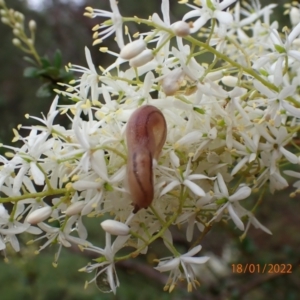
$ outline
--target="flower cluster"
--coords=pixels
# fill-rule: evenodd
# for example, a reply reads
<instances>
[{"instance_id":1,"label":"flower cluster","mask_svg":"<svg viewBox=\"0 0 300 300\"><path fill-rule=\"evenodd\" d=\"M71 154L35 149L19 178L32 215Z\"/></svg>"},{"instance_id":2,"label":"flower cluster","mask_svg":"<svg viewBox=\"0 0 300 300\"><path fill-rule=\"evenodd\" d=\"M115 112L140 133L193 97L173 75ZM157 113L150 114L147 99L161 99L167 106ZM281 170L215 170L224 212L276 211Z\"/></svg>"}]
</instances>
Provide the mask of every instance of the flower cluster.
<instances>
[{"instance_id":1,"label":"flower cluster","mask_svg":"<svg viewBox=\"0 0 300 300\"><path fill-rule=\"evenodd\" d=\"M102 24L94 27L94 45L101 43L110 35L115 35L121 53L115 53L101 46L100 51L116 57L115 62L106 68L94 66L89 49L85 49L88 68L70 64L67 68L79 74L78 78L56 92L70 99L70 104L58 105L58 95L54 100L47 116L40 118L28 116L40 123L27 128L29 135L24 137L15 130L15 141L22 141L22 147L3 146L10 150L5 157L0 157L0 250L4 250L9 242L17 252L19 248L17 235L24 232L42 235L36 239L45 241L40 250L55 242L60 247L54 259L56 265L61 248L76 244L83 250L88 250L100 254L96 261L80 270L88 272L97 270L93 280L106 291L115 291L119 283L114 262L146 253L150 244L161 237L173 257L161 258L156 269L161 272L170 271L170 277L165 289L172 291L178 279L187 279L189 292L198 285L194 270L198 265L206 262L210 257L195 257L201 248L199 239L193 240L194 231L206 233L213 224L221 220L232 220L234 226L244 234L251 225L272 234L255 216L256 203L250 211L242 204L251 196L260 201L265 190L273 192L287 187L288 183L282 172L300 179L300 173L281 168L287 164L299 165L298 133L300 126L300 98L298 92L300 85L300 24L294 20L300 17L300 8L289 6L292 28L281 33L276 22L271 23L270 19L275 3L262 8L256 0L242 8L236 0L203 0L201 5L186 4L190 11L175 23L171 23L169 13L169 0L162 0L162 18L155 12L150 19L122 17L115 0L110 0L111 12L87 7L85 16L107 18ZM126 175L127 156L126 125L133 111L146 104L158 108L164 116L167 124L167 137L158 161L153 165L154 197L151 206L134 213ZM86 217L97 217L101 215L108 216L101 226L106 232L106 245L103 249L88 240L88 233L84 224ZM179 224L185 230L187 243L191 243L191 250L179 254L169 228ZM124 25L129 22L141 23L149 26L149 32L131 36ZM53 122L58 113L68 116L71 127L65 128ZM126 247L128 255L118 256L118 251ZM8 212L5 203L13 203L13 208ZM298 180L294 196L300 191ZM112 244L111 235L118 235ZM211 61L204 60L208 53Z\"/></svg>"}]
</instances>

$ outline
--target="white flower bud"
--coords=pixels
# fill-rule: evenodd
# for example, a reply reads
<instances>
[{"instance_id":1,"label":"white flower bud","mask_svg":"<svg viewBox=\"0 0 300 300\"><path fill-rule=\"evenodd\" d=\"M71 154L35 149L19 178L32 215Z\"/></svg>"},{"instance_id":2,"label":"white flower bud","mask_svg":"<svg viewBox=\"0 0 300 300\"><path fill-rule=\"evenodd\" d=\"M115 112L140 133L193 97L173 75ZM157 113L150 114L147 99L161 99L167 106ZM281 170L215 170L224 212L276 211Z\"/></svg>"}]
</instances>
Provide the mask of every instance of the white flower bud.
<instances>
[{"instance_id":1,"label":"white flower bud","mask_svg":"<svg viewBox=\"0 0 300 300\"><path fill-rule=\"evenodd\" d=\"M189 24L183 21L178 21L174 23L173 23L171 27L175 35L180 37L184 37L190 34L190 28Z\"/></svg>"},{"instance_id":2,"label":"white flower bud","mask_svg":"<svg viewBox=\"0 0 300 300\"><path fill-rule=\"evenodd\" d=\"M219 71L214 71L207 74L206 78L210 80L211 81L216 81L221 79L222 77L223 79L224 74L223 76L223 71L221 70Z\"/></svg>"},{"instance_id":3,"label":"white flower bud","mask_svg":"<svg viewBox=\"0 0 300 300\"><path fill-rule=\"evenodd\" d=\"M124 46L120 53L120 57L124 59L129 60L135 57L141 53L142 51L146 49L146 44L144 40L143 39L139 39L139 40L134 41Z\"/></svg>"},{"instance_id":4,"label":"white flower bud","mask_svg":"<svg viewBox=\"0 0 300 300\"><path fill-rule=\"evenodd\" d=\"M20 35L20 30L18 29L13 29L13 34L16 36Z\"/></svg>"},{"instance_id":5,"label":"white flower bud","mask_svg":"<svg viewBox=\"0 0 300 300\"><path fill-rule=\"evenodd\" d=\"M74 203L73 203L66 209L65 214L69 216L75 215L80 213L85 205L87 204L83 202L85 201L78 201Z\"/></svg>"},{"instance_id":6,"label":"white flower bud","mask_svg":"<svg viewBox=\"0 0 300 300\"><path fill-rule=\"evenodd\" d=\"M154 58L154 56L151 50L147 49L135 57L130 60L129 62L130 66L136 68L144 65L150 61Z\"/></svg>"},{"instance_id":7,"label":"white flower bud","mask_svg":"<svg viewBox=\"0 0 300 300\"><path fill-rule=\"evenodd\" d=\"M222 83L227 86L230 87L236 87L237 85L238 79L236 77L230 76L224 76L222 79Z\"/></svg>"},{"instance_id":8,"label":"white flower bud","mask_svg":"<svg viewBox=\"0 0 300 300\"><path fill-rule=\"evenodd\" d=\"M2 23L5 24L9 24L10 23L8 18L4 17L2 17L1 20Z\"/></svg>"},{"instance_id":9,"label":"white flower bud","mask_svg":"<svg viewBox=\"0 0 300 300\"><path fill-rule=\"evenodd\" d=\"M183 74L184 74L182 69L175 69L168 73L162 80L162 89L163 91L167 96L174 95L176 91L180 88L181 83L183 80Z\"/></svg>"},{"instance_id":10,"label":"white flower bud","mask_svg":"<svg viewBox=\"0 0 300 300\"><path fill-rule=\"evenodd\" d=\"M130 229L129 228L126 224L113 220L106 220L101 223L101 227L102 227L104 231L113 235L117 235L124 236L128 235Z\"/></svg>"},{"instance_id":11,"label":"white flower bud","mask_svg":"<svg viewBox=\"0 0 300 300\"><path fill-rule=\"evenodd\" d=\"M21 13L17 11L15 11L14 14L15 19L19 20L19 22L23 22L24 20L24 15Z\"/></svg>"},{"instance_id":12,"label":"white flower bud","mask_svg":"<svg viewBox=\"0 0 300 300\"><path fill-rule=\"evenodd\" d=\"M17 46L17 47L21 46L21 42L20 41L18 38L14 38L12 41L13 45Z\"/></svg>"},{"instance_id":13,"label":"white flower bud","mask_svg":"<svg viewBox=\"0 0 300 300\"><path fill-rule=\"evenodd\" d=\"M76 190L81 191L89 189L95 189L99 187L99 183L85 180L79 180L75 182L72 185L72 187Z\"/></svg>"},{"instance_id":14,"label":"white flower bud","mask_svg":"<svg viewBox=\"0 0 300 300\"><path fill-rule=\"evenodd\" d=\"M290 20L293 27L299 24L300 22L300 12L299 8L293 7L292 7L290 11Z\"/></svg>"},{"instance_id":15,"label":"white flower bud","mask_svg":"<svg viewBox=\"0 0 300 300\"><path fill-rule=\"evenodd\" d=\"M35 31L36 29L36 22L34 20L30 20L29 23L29 28L31 31Z\"/></svg>"},{"instance_id":16,"label":"white flower bud","mask_svg":"<svg viewBox=\"0 0 300 300\"><path fill-rule=\"evenodd\" d=\"M48 218L51 215L52 211L51 207L50 206L46 206L41 208L40 208L34 211L27 216L27 222L31 224L36 224L41 222Z\"/></svg>"}]
</instances>

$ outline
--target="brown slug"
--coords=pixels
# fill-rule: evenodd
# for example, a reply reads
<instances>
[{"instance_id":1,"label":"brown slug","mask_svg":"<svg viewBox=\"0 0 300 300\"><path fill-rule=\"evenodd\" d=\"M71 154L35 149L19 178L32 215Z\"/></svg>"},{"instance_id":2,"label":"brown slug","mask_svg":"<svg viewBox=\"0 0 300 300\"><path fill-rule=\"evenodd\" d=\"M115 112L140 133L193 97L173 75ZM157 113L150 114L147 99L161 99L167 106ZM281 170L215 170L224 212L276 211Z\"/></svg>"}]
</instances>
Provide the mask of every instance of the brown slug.
<instances>
[{"instance_id":1,"label":"brown slug","mask_svg":"<svg viewBox=\"0 0 300 300\"><path fill-rule=\"evenodd\" d=\"M134 214L142 208L147 208L152 202L154 195L153 170L153 159L157 161L166 139L167 131L166 121L161 111L155 107L150 105L144 105L137 109L131 116L127 124L126 131L126 137L128 150L127 173L128 183L134 207Z\"/></svg>"}]
</instances>

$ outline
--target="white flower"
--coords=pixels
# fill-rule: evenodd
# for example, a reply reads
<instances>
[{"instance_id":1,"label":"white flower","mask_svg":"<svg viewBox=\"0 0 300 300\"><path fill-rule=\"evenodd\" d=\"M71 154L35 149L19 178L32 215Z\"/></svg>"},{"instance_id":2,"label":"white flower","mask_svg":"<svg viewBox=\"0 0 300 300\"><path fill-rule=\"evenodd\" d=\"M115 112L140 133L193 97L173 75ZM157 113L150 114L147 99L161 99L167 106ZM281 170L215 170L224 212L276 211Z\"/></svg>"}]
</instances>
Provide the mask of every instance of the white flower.
<instances>
[{"instance_id":1,"label":"white flower","mask_svg":"<svg viewBox=\"0 0 300 300\"><path fill-rule=\"evenodd\" d=\"M293 44L294 40L299 36L300 32L300 23L295 27L294 27L290 34L286 36L285 42L283 42L278 31L274 28L270 28L270 37L269 42L267 47L272 47L272 51L268 51L265 55L260 55L260 57L253 63L252 68L256 69L258 70L264 66L268 63L272 63L273 65L271 69L274 77L273 81L276 86L282 84L283 80L283 65L284 59L300 61L300 51L294 49Z\"/></svg>"},{"instance_id":2,"label":"white flower","mask_svg":"<svg viewBox=\"0 0 300 300\"><path fill-rule=\"evenodd\" d=\"M300 173L298 172L297 172L290 170L285 170L283 173L289 176L296 177L294 178L300 179ZM298 189L300 189L300 180L297 181L292 185Z\"/></svg>"},{"instance_id":3,"label":"white flower","mask_svg":"<svg viewBox=\"0 0 300 300\"><path fill-rule=\"evenodd\" d=\"M215 186L214 191L216 199L217 197L216 203L221 205L215 214L215 216L211 219L209 223L215 220L219 221L224 213L225 209L229 210L228 211L229 215L235 224L240 230L244 230L244 225L240 218L239 214L236 212L240 207L239 201L244 199L250 196L251 192L251 188L247 186L243 186L237 189L237 190L234 194L230 195L229 194L227 187L221 174L218 172L216 183L215 181Z\"/></svg>"},{"instance_id":4,"label":"white flower","mask_svg":"<svg viewBox=\"0 0 300 300\"><path fill-rule=\"evenodd\" d=\"M91 265L90 264L83 268L78 271L87 272L89 273L96 269L96 274L92 280L87 283L88 284L93 283L91 282L96 282L99 289L104 292L112 292L116 295L116 288L120 285L119 280L116 273L114 259L115 255L124 245L129 238L129 235L125 236L118 236L115 240L113 244L111 244L111 237L110 233L106 232L106 245L104 249L100 248L94 246L85 248L85 250L92 251L102 255L98 259L94 259L98 262Z\"/></svg>"},{"instance_id":5,"label":"white flower","mask_svg":"<svg viewBox=\"0 0 300 300\"><path fill-rule=\"evenodd\" d=\"M257 125L256 127L260 135L266 139L266 143L260 146L263 151L262 154L262 161L264 165L269 167L271 174L275 173L277 169L277 163L279 159L280 159L282 155L290 162L294 164L298 164L298 157L292 152L287 150L284 146L288 144L292 137L292 135L288 133L286 127L279 127L278 129L273 126L269 125L266 126L262 124L263 125Z\"/></svg>"},{"instance_id":6,"label":"white flower","mask_svg":"<svg viewBox=\"0 0 300 300\"><path fill-rule=\"evenodd\" d=\"M118 44L118 46L122 49L124 46L122 27L123 21L122 22L122 17L119 11L116 0L110 0L110 4L112 12L107 11L98 9L94 9L90 7L86 7L87 13L84 14L92 18L99 16L111 19L111 22L105 22L101 24L103 25L97 26L96 26L95 30L99 30L100 32L96 35L100 37L101 41L102 41L115 32L116 32L116 40Z\"/></svg>"},{"instance_id":7,"label":"white flower","mask_svg":"<svg viewBox=\"0 0 300 300\"><path fill-rule=\"evenodd\" d=\"M171 226L176 225L185 232L185 241L192 242L196 227L204 235L214 222L232 219L234 224L245 236L251 224L269 234L269 230L256 219L253 209L248 211L239 202L249 197L254 190L270 188L271 192L285 187L289 184L282 174L282 168L287 162L298 166L300 152L297 146L298 130L300 126L300 97L298 92L300 79L300 24L295 24L290 34L282 35L277 21L269 23L274 4L263 7L256 1L229 9L236 0L197 0L195 5L187 5L192 10L171 24L169 0L161 0L162 19L156 12L148 19L121 17L116 0L110 0L111 11L88 8L86 15L93 17L99 16L108 19L94 27L94 46L115 33L120 54L101 46L102 55L111 55L115 60L108 68L95 66L89 49L85 48L87 67L69 64L69 69L79 76L55 92L71 100L66 104L57 105L59 97L55 98L46 117L29 117L40 124L22 127L30 132L23 136L15 129L13 141L23 143L20 147L4 146L9 151L0 157L0 251L9 243L15 251L20 251L17 235L25 232L41 235L35 240L44 240L38 252L53 244L59 245L53 262L56 267L62 247L69 247L73 244L98 254L97 258L80 271L96 272L92 280L104 292L115 292L119 284L115 266L117 261L147 253L153 242L162 237L165 246L175 257L161 259L156 269L162 272L170 271L170 279L165 288L172 292L178 279L187 278L189 292L198 285L195 275L197 266L207 261L209 257L195 257L202 247L198 245L182 256L178 251ZM133 215L131 201L126 184L126 166L129 155L125 138L126 124L134 109L146 104L156 106L166 118L167 138L158 161L153 163L154 201L150 208ZM153 147L159 146L155 115L141 115L133 131L139 140L150 139ZM105 231L106 243L102 248L89 242L85 222L87 218L96 218L105 215L114 219L102 221L101 226ZM123 21L151 27L147 32L137 32L132 39L127 28L136 28L129 24L123 34ZM59 111L70 124L65 127L53 122ZM296 177L295 187L300 189L299 172L285 171L287 175ZM187 35L199 31L199 40ZM124 247L127 253L117 257L117 252ZM132 153L133 159L139 149L139 142ZM10 204L9 213L1 202ZM129 42L124 46L123 37L124 33ZM294 24L298 17L293 9ZM152 148L147 159L152 160Z\"/></svg>"},{"instance_id":8,"label":"white flower","mask_svg":"<svg viewBox=\"0 0 300 300\"><path fill-rule=\"evenodd\" d=\"M282 108L286 110L294 117L300 117L300 110L291 104L285 99L290 96L294 96L296 91L296 83L291 84L293 85L288 85L282 88L279 92L275 92L271 90L261 83L256 80L254 80L253 84L256 89L263 95L267 96L267 99L259 99L255 100L256 105L261 106L265 106L267 102L268 105L264 113L265 118L269 119L270 118L274 119L276 125L280 125L281 117L279 113L280 109Z\"/></svg>"},{"instance_id":9,"label":"white flower","mask_svg":"<svg viewBox=\"0 0 300 300\"><path fill-rule=\"evenodd\" d=\"M191 164L191 158L190 158L186 168L185 172L182 173L176 172L174 177L171 180L163 189L160 194L160 196L161 196L167 193L173 189L177 186L182 184L189 188L195 195L200 196L205 196L205 191L197 184L192 181L194 180L198 180L207 179L211 180L215 179L202 174L190 174L193 172L190 170Z\"/></svg>"},{"instance_id":10,"label":"white flower","mask_svg":"<svg viewBox=\"0 0 300 300\"><path fill-rule=\"evenodd\" d=\"M22 223L16 220L24 210L17 209L14 214L14 219L10 216L5 208L1 202L0 204L0 251L6 249L6 243L10 243L12 247L16 252L20 251L20 247L18 239L16 235L26 232L33 234L40 234L42 231L37 228L33 227L27 222Z\"/></svg>"},{"instance_id":11,"label":"white flower","mask_svg":"<svg viewBox=\"0 0 300 300\"><path fill-rule=\"evenodd\" d=\"M68 70L82 74L79 79L73 80L71 84L60 84L65 87L66 87L66 91L55 90L60 94L64 95L65 97L70 96L74 97L75 93L79 101L76 106L77 109L87 114L90 108L89 99L91 99L93 103L98 104L99 93L98 84L100 76L99 76L93 63L90 51L86 46L85 49L85 55L88 67L84 67L74 64L68 64ZM64 110L70 109L74 109L72 105L63 105L60 107L65 109Z\"/></svg>"},{"instance_id":12,"label":"white flower","mask_svg":"<svg viewBox=\"0 0 300 300\"><path fill-rule=\"evenodd\" d=\"M259 145L260 135L257 131L255 127L254 129L251 133L251 138L247 133L243 132L240 132L240 134L243 139L243 143L241 143L235 140L233 141L233 145L235 148L237 153L242 157L240 161L236 164L232 170L231 175L235 175L246 163L250 163L254 161L256 159L257 155L258 147Z\"/></svg>"},{"instance_id":13,"label":"white flower","mask_svg":"<svg viewBox=\"0 0 300 300\"><path fill-rule=\"evenodd\" d=\"M233 18L231 13L222 11L233 3L237 0L225 0L221 2L218 0L202 0L202 8L189 4L185 4L188 6L195 10L193 10L185 14L183 18L184 21L191 18L199 17L193 24L193 28L191 29L191 33L197 32L201 27L206 24L206 22L212 18L215 18L222 24L228 25L233 22Z\"/></svg>"},{"instance_id":14,"label":"white flower","mask_svg":"<svg viewBox=\"0 0 300 300\"><path fill-rule=\"evenodd\" d=\"M196 288L199 284L195 277L195 273L193 269L193 265L197 265L206 263L209 258L208 256L198 257L193 256L200 251L202 247L198 245L186 253L177 257L173 258L169 258L161 259L158 265L155 269L161 272L165 272L170 271L169 279L166 288L171 292L174 288L178 279L186 279L188 284L188 291L191 292L193 287Z\"/></svg>"},{"instance_id":15,"label":"white flower","mask_svg":"<svg viewBox=\"0 0 300 300\"><path fill-rule=\"evenodd\" d=\"M43 222L38 223L38 227L43 230L45 234L34 240L30 241L30 243L46 238L48 240L40 247L38 251L36 251L37 254L44 249L53 243L58 243L59 245L57 253L55 255L55 260L53 264L56 268L62 247L71 247L72 243L79 246L79 245L87 247L91 245L91 242L86 241L87 235L82 227L83 226L82 222L78 220L77 216L71 216L66 222L63 228L50 226ZM75 231L79 232L78 233L79 237L72 236L71 233ZM82 238L79 236L84 236Z\"/></svg>"}]
</instances>

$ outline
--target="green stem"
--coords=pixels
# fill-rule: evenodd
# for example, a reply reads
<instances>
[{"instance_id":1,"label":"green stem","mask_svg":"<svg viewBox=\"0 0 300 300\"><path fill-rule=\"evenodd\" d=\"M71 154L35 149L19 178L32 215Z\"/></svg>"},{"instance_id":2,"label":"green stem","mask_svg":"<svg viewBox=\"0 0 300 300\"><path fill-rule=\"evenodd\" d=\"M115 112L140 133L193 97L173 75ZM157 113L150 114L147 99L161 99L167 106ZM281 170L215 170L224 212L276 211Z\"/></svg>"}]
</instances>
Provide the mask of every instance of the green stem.
<instances>
[{"instance_id":1,"label":"green stem","mask_svg":"<svg viewBox=\"0 0 300 300\"><path fill-rule=\"evenodd\" d=\"M49 191L49 190L41 192L34 193L30 193L24 194L19 196L7 197L4 198L0 197L0 203L10 203L8 202L16 203L16 202L30 198L44 197L54 195L64 194L69 191L68 190L67 188L60 188L62 189L58 189Z\"/></svg>"},{"instance_id":2,"label":"green stem","mask_svg":"<svg viewBox=\"0 0 300 300\"><path fill-rule=\"evenodd\" d=\"M254 70L252 68L243 66L238 63L230 58L225 54L223 54L217 51L217 50L203 42L200 41L190 36L186 36L188 37L185 37L185 40L189 41L190 43L198 45L200 47L202 47L215 55L221 59L229 63L230 65L242 70L246 73L250 75L259 81L267 87L272 90L278 93L279 92L279 88L273 84L268 81L264 79ZM300 103L294 99L294 98L290 96L286 98L289 102L293 103L296 107L300 107Z\"/></svg>"}]
</instances>

